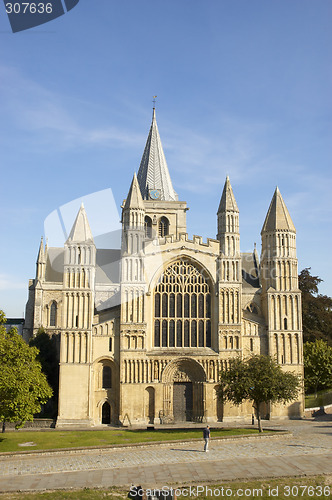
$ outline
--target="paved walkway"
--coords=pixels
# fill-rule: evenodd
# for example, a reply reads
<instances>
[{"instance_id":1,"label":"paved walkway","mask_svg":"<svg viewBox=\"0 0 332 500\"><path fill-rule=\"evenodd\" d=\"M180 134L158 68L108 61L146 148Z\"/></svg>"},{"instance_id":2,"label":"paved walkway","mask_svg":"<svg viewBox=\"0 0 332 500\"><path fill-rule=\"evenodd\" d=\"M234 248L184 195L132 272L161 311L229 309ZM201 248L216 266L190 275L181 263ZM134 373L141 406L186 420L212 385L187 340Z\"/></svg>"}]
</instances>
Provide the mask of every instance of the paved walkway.
<instances>
[{"instance_id":1,"label":"paved walkway","mask_svg":"<svg viewBox=\"0 0 332 500\"><path fill-rule=\"evenodd\" d=\"M0 491L35 490L93 487L128 486L136 483L149 488L176 485L187 485L192 483L205 484L209 482L221 484L224 480L327 474L332 474L332 420L315 420L267 422L265 426L292 431L292 435L283 435L277 438L247 438L224 440L211 440L209 453L203 453L203 441L186 443L125 448L87 450L72 452L45 452L38 454L0 456Z\"/></svg>"}]
</instances>

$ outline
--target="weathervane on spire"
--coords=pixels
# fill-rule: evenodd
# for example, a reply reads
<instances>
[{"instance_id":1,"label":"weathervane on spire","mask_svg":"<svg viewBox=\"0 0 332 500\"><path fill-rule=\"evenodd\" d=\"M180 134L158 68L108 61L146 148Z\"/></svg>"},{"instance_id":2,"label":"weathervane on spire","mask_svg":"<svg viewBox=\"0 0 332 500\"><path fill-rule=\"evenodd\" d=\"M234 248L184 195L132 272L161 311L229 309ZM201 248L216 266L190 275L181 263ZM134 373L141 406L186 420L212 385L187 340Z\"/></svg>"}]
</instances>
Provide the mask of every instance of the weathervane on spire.
<instances>
[{"instance_id":1,"label":"weathervane on spire","mask_svg":"<svg viewBox=\"0 0 332 500\"><path fill-rule=\"evenodd\" d=\"M153 102L152 100L153 104L153 108L155 108L156 101L157 95L156 95L154 96L153 97Z\"/></svg>"}]
</instances>

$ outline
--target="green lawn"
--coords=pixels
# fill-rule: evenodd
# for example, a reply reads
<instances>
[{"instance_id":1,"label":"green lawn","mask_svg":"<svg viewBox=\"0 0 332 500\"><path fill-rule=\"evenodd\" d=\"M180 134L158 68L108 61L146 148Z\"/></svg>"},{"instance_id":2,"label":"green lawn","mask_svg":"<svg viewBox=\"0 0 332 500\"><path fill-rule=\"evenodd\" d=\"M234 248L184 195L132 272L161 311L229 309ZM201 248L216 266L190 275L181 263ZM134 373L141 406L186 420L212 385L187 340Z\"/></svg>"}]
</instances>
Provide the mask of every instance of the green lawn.
<instances>
[{"instance_id":1,"label":"green lawn","mask_svg":"<svg viewBox=\"0 0 332 500\"><path fill-rule=\"evenodd\" d=\"M318 391L317 396L316 398L315 394L306 395L305 398L305 408L311 408L323 406L327 405L332 404L332 390L327 391L326 390L322 391Z\"/></svg>"},{"instance_id":2,"label":"green lawn","mask_svg":"<svg viewBox=\"0 0 332 500\"><path fill-rule=\"evenodd\" d=\"M203 493L193 497L200 500L210 500L213 498L256 498L267 500L272 498L283 499L299 499L308 500L314 498L318 498L322 499L331 498L332 487L330 478L323 476L314 476L316 477L294 478L284 478L267 480L226 482L213 485L209 484L203 487L208 489ZM102 499L106 497L112 500L125 500L128 494L128 490L116 488L104 489L86 489L71 491L57 491L34 493L26 493L0 494L0 500L93 500ZM182 485L174 488L181 488L185 496L177 496L178 500L184 500L189 498L189 486Z\"/></svg>"},{"instance_id":3,"label":"green lawn","mask_svg":"<svg viewBox=\"0 0 332 500\"><path fill-rule=\"evenodd\" d=\"M123 444L140 443L198 438L202 438L202 429L140 430L118 429L95 431L91 430L85 431L62 431L58 430L38 431L23 431L25 430L12 431L0 434L0 452L41 450L65 448L85 447L94 446L109 446ZM212 429L212 437L223 437L241 435L258 434L257 428L241 429L242 428L228 429ZM33 446L19 446L26 443L33 443Z\"/></svg>"}]
</instances>

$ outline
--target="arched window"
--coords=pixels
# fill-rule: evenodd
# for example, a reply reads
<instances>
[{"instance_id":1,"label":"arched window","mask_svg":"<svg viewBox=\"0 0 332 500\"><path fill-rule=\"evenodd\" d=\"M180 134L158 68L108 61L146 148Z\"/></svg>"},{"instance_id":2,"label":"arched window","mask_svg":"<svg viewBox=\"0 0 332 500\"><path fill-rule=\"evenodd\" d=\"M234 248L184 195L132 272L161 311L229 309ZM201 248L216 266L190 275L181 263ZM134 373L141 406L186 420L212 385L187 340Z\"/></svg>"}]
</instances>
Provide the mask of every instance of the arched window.
<instances>
[{"instance_id":1,"label":"arched window","mask_svg":"<svg viewBox=\"0 0 332 500\"><path fill-rule=\"evenodd\" d=\"M168 235L169 231L169 222L167 218L166 217L162 217L159 222L158 230L160 238L165 236Z\"/></svg>"},{"instance_id":2,"label":"arched window","mask_svg":"<svg viewBox=\"0 0 332 500\"><path fill-rule=\"evenodd\" d=\"M52 302L50 309L50 326L56 326L57 309L57 305L56 302Z\"/></svg>"},{"instance_id":3,"label":"arched window","mask_svg":"<svg viewBox=\"0 0 332 500\"><path fill-rule=\"evenodd\" d=\"M149 216L145 216L144 224L145 226L145 237L148 238L152 238L152 221L150 217Z\"/></svg>"},{"instance_id":4,"label":"arched window","mask_svg":"<svg viewBox=\"0 0 332 500\"><path fill-rule=\"evenodd\" d=\"M154 329L154 347L211 347L212 340L211 329L211 303L210 284L206 276L197 268L186 259L181 259L169 266L162 275L154 293L155 314Z\"/></svg>"},{"instance_id":5,"label":"arched window","mask_svg":"<svg viewBox=\"0 0 332 500\"><path fill-rule=\"evenodd\" d=\"M112 386L112 372L110 367L108 366L103 366L102 379L102 388L107 389L111 388Z\"/></svg>"}]
</instances>

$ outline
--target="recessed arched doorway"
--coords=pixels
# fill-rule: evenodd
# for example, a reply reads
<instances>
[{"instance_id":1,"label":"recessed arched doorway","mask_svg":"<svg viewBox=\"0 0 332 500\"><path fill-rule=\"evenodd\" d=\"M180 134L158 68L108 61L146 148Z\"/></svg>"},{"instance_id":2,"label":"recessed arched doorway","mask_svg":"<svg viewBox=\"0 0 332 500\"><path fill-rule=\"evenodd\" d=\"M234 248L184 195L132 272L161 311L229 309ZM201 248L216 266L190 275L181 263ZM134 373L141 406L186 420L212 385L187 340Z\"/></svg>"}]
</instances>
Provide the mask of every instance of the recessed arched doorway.
<instances>
[{"instance_id":1,"label":"recessed arched doorway","mask_svg":"<svg viewBox=\"0 0 332 500\"><path fill-rule=\"evenodd\" d=\"M111 409L110 404L106 401L105 401L102 406L102 424L110 424L111 422Z\"/></svg>"},{"instance_id":2,"label":"recessed arched doorway","mask_svg":"<svg viewBox=\"0 0 332 500\"><path fill-rule=\"evenodd\" d=\"M164 369L162 380L164 384L164 391L163 416L176 422L189 421L202 421L205 414L204 382L206 381L206 377L204 369L198 362L193 359L187 358L182 358L172 362Z\"/></svg>"}]
</instances>

